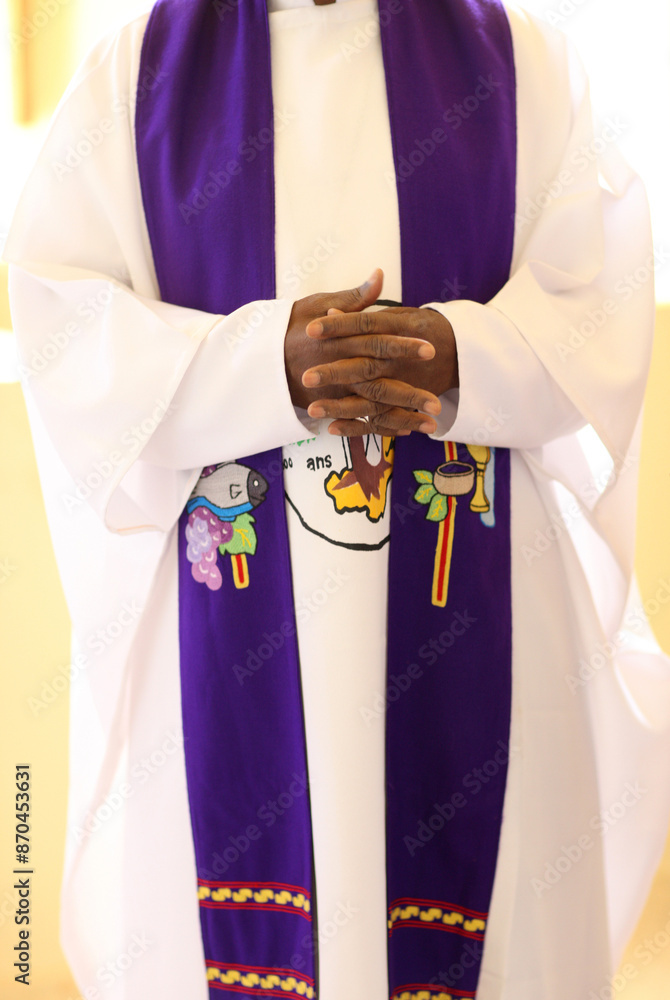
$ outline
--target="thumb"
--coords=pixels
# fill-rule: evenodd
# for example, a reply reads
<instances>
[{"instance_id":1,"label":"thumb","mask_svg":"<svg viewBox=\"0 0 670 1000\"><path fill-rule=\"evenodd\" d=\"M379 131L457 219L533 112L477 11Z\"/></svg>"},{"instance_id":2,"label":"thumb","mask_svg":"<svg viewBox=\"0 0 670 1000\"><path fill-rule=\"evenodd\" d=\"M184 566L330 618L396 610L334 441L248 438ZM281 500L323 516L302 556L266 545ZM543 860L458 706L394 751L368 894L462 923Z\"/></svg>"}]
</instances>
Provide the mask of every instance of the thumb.
<instances>
[{"instance_id":1,"label":"thumb","mask_svg":"<svg viewBox=\"0 0 670 1000\"><path fill-rule=\"evenodd\" d=\"M335 293L330 297L331 301L329 308L336 308L341 311L346 312L360 311L374 304L380 296L383 284L384 275L381 268L376 268L365 283L355 288Z\"/></svg>"}]
</instances>

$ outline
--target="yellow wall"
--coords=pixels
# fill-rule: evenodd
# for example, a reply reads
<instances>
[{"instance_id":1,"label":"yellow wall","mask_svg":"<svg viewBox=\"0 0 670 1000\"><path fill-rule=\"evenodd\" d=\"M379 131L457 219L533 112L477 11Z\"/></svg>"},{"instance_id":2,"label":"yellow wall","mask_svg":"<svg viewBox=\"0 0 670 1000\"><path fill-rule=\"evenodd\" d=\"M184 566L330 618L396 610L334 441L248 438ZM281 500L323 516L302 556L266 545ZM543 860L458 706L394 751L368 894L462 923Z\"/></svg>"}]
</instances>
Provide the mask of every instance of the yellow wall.
<instances>
[{"instance_id":1,"label":"yellow wall","mask_svg":"<svg viewBox=\"0 0 670 1000\"><path fill-rule=\"evenodd\" d=\"M11 328L11 323L7 289L7 265L0 262L0 330Z\"/></svg>"},{"instance_id":2,"label":"yellow wall","mask_svg":"<svg viewBox=\"0 0 670 1000\"><path fill-rule=\"evenodd\" d=\"M668 515L670 511L670 407L668 400L670 389L670 304L658 308L656 337L651 371L646 395L640 477L636 566L643 602L647 603L651 624L661 645L670 654L670 604L662 605L659 611L655 612L654 596L662 581L670 581L670 531L668 527ZM664 857L656 877L650 897L620 966L617 988L628 1000L667 1000L670 995L670 948L667 944L670 932L670 840L669 836Z\"/></svg>"},{"instance_id":3,"label":"yellow wall","mask_svg":"<svg viewBox=\"0 0 670 1000\"><path fill-rule=\"evenodd\" d=\"M0 727L0 857L0 996L5 1000L28 995L33 1000L59 1000L78 997L58 945L57 903L64 845L67 757L68 698L62 695L36 718L28 706L28 698L39 694L41 683L52 678L59 666L69 663L69 623L49 536L20 386L2 384L0 391L0 582L0 620L3 723ZM10 808L14 799L13 770L16 763L32 764L31 824L33 881L31 941L35 956L32 992L13 982L11 950L18 942L13 914L17 902L11 874L14 815Z\"/></svg>"},{"instance_id":4,"label":"yellow wall","mask_svg":"<svg viewBox=\"0 0 670 1000\"><path fill-rule=\"evenodd\" d=\"M46 4L37 0L7 0L9 8L10 49L12 56L13 84L12 89L15 120L23 125L50 115L57 101L67 85L75 67L76 56L73 43L76 36L74 28L78 14L78 0L53 0Z\"/></svg>"},{"instance_id":5,"label":"yellow wall","mask_svg":"<svg viewBox=\"0 0 670 1000\"><path fill-rule=\"evenodd\" d=\"M638 516L638 538L636 567L644 601L650 602L647 607L654 631L666 651L670 652L670 605L666 603L658 612L654 612L654 596L662 580L670 581L670 530L668 523L670 512L670 304L658 307L655 345L645 404Z\"/></svg>"}]
</instances>

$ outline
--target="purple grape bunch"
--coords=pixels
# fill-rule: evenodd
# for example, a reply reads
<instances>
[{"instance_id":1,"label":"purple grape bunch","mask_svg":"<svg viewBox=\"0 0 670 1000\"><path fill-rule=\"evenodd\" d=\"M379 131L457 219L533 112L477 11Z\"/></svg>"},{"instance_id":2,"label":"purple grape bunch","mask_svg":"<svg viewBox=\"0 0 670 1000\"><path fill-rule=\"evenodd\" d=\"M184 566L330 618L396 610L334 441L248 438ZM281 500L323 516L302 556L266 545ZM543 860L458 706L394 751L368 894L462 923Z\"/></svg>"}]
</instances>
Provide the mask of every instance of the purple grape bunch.
<instances>
[{"instance_id":1,"label":"purple grape bunch","mask_svg":"<svg viewBox=\"0 0 670 1000\"><path fill-rule=\"evenodd\" d=\"M186 528L187 550L187 557L192 566L192 575L197 582L204 583L212 592L222 587L222 578L218 563L218 546L227 543L233 538L234 532L232 523L222 521L206 507L200 507L191 512Z\"/></svg>"}]
</instances>

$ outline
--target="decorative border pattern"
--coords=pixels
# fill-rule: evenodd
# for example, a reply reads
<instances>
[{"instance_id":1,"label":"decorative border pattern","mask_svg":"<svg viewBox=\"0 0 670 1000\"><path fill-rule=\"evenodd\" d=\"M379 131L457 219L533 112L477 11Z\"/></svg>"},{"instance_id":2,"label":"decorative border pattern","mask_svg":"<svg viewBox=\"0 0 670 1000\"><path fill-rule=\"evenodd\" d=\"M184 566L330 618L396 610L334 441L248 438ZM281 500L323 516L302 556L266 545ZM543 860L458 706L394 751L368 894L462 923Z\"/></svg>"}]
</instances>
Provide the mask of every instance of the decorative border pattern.
<instances>
[{"instance_id":1,"label":"decorative border pattern","mask_svg":"<svg viewBox=\"0 0 670 1000\"><path fill-rule=\"evenodd\" d=\"M448 992L442 987L438 987L428 984L408 984L396 988L392 994L391 1000L474 1000L475 994L471 992L466 992L449 988Z\"/></svg>"},{"instance_id":2,"label":"decorative border pattern","mask_svg":"<svg viewBox=\"0 0 670 1000\"><path fill-rule=\"evenodd\" d=\"M207 978L209 987L264 997L293 995L302 997L306 1000L314 1000L315 995L314 983L312 979L291 969L230 965L213 961L207 961Z\"/></svg>"},{"instance_id":3,"label":"decorative border pattern","mask_svg":"<svg viewBox=\"0 0 670 1000\"><path fill-rule=\"evenodd\" d=\"M198 879L198 898L200 906L221 909L255 909L279 912L291 912L311 921L311 907L310 894L305 888L281 883L267 882L217 882Z\"/></svg>"},{"instance_id":4,"label":"decorative border pattern","mask_svg":"<svg viewBox=\"0 0 670 1000\"><path fill-rule=\"evenodd\" d=\"M400 898L392 901L388 911L388 924L389 936L400 927L417 927L439 929L483 941L488 913L483 913L460 906L456 906L446 902L406 898Z\"/></svg>"}]
</instances>

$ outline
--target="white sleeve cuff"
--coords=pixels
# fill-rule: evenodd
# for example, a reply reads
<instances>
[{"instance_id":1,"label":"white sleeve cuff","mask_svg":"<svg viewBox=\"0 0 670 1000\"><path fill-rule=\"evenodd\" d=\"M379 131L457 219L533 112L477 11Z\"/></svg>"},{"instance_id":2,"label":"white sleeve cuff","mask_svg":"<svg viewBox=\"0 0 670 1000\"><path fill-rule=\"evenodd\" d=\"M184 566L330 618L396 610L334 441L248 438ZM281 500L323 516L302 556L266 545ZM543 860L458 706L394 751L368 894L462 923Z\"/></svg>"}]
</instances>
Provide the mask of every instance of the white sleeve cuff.
<instances>
[{"instance_id":1,"label":"white sleeve cuff","mask_svg":"<svg viewBox=\"0 0 670 1000\"><path fill-rule=\"evenodd\" d=\"M490 447L531 448L576 429L584 424L584 418L557 385L513 323L494 307L466 300L445 303L431 303L429 307L437 310L450 321L456 340L459 372L459 388L441 395L442 412L436 419L438 426L434 438L486 445Z\"/></svg>"},{"instance_id":2,"label":"white sleeve cuff","mask_svg":"<svg viewBox=\"0 0 670 1000\"><path fill-rule=\"evenodd\" d=\"M156 430L142 457L156 464L176 468L191 468L235 459L292 443L304 436L305 428L297 415L290 396L285 372L284 343L293 303L290 299L251 302L217 321L202 340L173 397L174 415Z\"/></svg>"}]
</instances>

